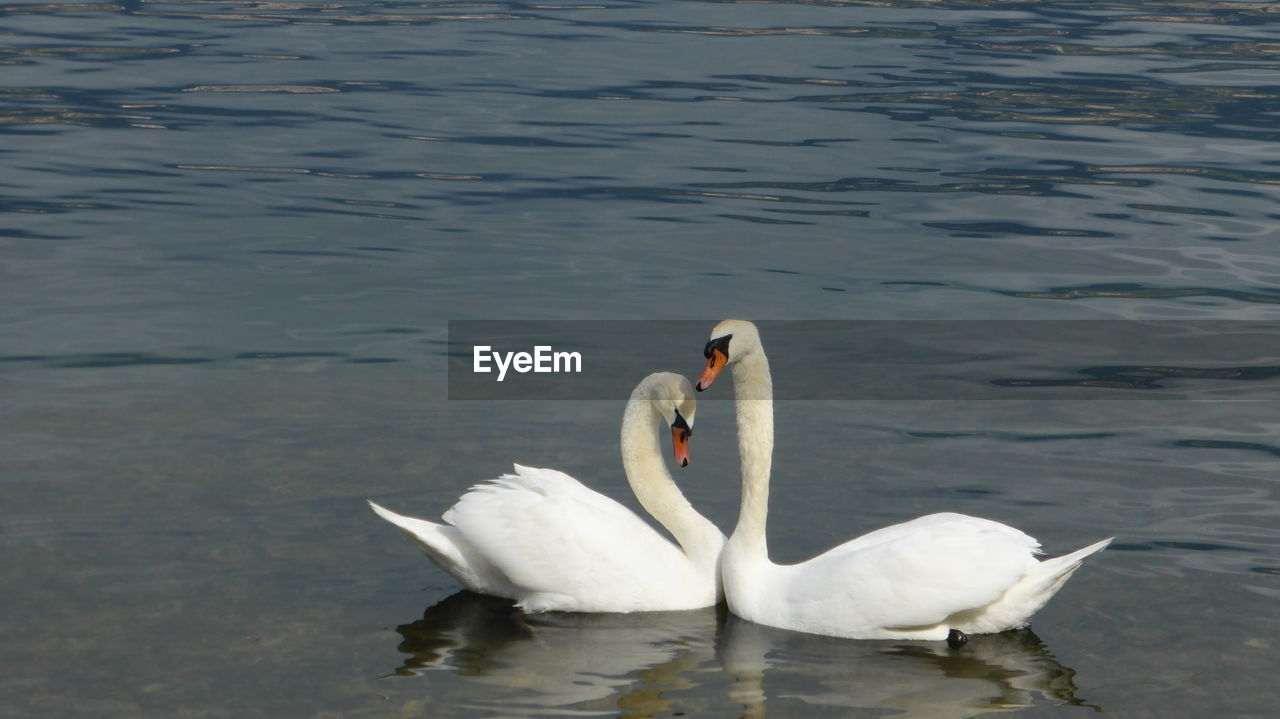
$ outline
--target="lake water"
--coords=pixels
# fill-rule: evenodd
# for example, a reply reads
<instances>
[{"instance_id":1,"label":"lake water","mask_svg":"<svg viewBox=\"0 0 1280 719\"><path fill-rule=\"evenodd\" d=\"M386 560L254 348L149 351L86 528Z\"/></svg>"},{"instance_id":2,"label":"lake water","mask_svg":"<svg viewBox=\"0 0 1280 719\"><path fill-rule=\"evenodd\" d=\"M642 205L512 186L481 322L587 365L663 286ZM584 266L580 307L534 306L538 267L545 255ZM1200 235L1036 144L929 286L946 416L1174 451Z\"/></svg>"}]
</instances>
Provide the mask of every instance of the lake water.
<instances>
[{"instance_id":1,"label":"lake water","mask_svg":"<svg viewBox=\"0 0 1280 719\"><path fill-rule=\"evenodd\" d=\"M770 537L775 560L794 562L864 531L932 511L955 510L1008 522L1038 537L1051 555L1116 535L1020 633L977 637L961 651L925 643L841 641L769 630L716 613L516 616L502 603L466 595L363 504L368 496L406 513L435 518L469 485L520 463L560 468L632 506L617 455L621 401L447 401L448 320L705 319L702 330L674 333L660 357L688 355L684 365L651 368L696 372L708 330L717 319L1258 321L1280 314L1280 49L1274 3L1178 0L863 2L274 2L121 0L0 4L0 660L0 702L10 717L969 716L998 711L1034 716L1262 717L1274 712L1280 651L1280 416L1274 401L1163 401L1118 389L1125 401L868 398L779 402ZM730 405L712 400L699 413L693 465L677 476L695 504L728 531L737 509L736 458Z\"/></svg>"}]
</instances>

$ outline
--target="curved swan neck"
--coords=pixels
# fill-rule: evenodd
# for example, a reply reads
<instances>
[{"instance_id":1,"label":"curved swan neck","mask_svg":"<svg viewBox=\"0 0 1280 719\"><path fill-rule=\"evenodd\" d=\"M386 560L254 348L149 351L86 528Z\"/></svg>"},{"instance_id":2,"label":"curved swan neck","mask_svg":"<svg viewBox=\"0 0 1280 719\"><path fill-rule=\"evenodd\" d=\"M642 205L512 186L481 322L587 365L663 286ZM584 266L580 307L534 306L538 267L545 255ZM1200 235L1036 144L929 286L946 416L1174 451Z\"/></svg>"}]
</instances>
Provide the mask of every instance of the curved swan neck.
<instances>
[{"instance_id":1,"label":"curved swan neck","mask_svg":"<svg viewBox=\"0 0 1280 719\"><path fill-rule=\"evenodd\" d=\"M747 354L735 363L733 370L736 415L742 478L742 495L739 518L731 540L738 546L767 561L766 525L774 432L772 392L772 381L767 359L761 350Z\"/></svg>"},{"instance_id":2,"label":"curved swan neck","mask_svg":"<svg viewBox=\"0 0 1280 719\"><path fill-rule=\"evenodd\" d=\"M621 434L621 445L624 470L631 489L644 509L670 532L687 556L695 560L709 557L709 561L714 561L719 552L723 536L713 524L695 510L679 489L666 466L655 425L661 422L666 425L643 384L633 394L624 412Z\"/></svg>"}]
</instances>

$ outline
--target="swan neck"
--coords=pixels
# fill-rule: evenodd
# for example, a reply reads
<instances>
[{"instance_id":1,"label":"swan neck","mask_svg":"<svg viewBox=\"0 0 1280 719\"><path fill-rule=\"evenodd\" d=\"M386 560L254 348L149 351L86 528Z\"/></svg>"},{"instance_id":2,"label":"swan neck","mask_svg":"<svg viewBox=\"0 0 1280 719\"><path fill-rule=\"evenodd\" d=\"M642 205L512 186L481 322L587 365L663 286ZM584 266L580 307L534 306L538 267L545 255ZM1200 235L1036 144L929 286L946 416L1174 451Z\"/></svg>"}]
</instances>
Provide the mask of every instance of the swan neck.
<instances>
[{"instance_id":1,"label":"swan neck","mask_svg":"<svg viewBox=\"0 0 1280 719\"><path fill-rule=\"evenodd\" d=\"M724 537L715 526L695 510L677 486L664 460L656 425L665 423L651 400L634 394L624 413L621 435L621 445L624 470L629 484L636 498L648 513L670 532L687 556L696 561L705 554L718 555Z\"/></svg>"},{"instance_id":2,"label":"swan neck","mask_svg":"<svg viewBox=\"0 0 1280 719\"><path fill-rule=\"evenodd\" d=\"M742 494L739 518L732 539L739 549L767 561L766 523L768 506L770 474L774 439L772 384L768 363L761 351L742 358L734 369L735 409L738 428L738 437L742 479Z\"/></svg>"}]
</instances>

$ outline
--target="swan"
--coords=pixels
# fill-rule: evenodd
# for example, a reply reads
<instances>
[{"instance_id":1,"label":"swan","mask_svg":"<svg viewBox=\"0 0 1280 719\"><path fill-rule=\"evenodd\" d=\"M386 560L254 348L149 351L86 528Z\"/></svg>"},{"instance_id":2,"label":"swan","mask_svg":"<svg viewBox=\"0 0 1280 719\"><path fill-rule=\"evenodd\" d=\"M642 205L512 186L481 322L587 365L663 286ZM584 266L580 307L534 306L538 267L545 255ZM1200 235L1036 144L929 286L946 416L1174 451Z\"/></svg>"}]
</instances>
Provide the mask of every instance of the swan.
<instances>
[{"instance_id":1,"label":"swan","mask_svg":"<svg viewBox=\"0 0 1280 719\"><path fill-rule=\"evenodd\" d=\"M725 367L732 367L742 480L739 520L721 554L723 587L730 610L741 618L773 627L845 638L944 640L957 647L967 641L966 633L994 633L1025 626L1031 615L1046 603L1087 557L1105 548L1112 540L1106 539L1060 557L1038 562L1039 542L1019 530L997 522L954 513L932 514L870 532L793 566L771 563L765 538L773 434L772 379L756 326L749 322L729 319L714 327L704 351L706 366L695 388L705 390Z\"/></svg>"},{"instance_id":2,"label":"swan","mask_svg":"<svg viewBox=\"0 0 1280 719\"><path fill-rule=\"evenodd\" d=\"M670 426L677 460L685 467L696 408L695 395L687 378L673 373L655 373L642 380L632 393L624 411L621 434L622 459L627 479L640 504L673 535L679 547L622 504L590 489L563 472L515 465L515 473L473 486L443 516L443 524L400 515L370 501L371 509L415 541L429 558L471 591L513 599L523 611L622 612L685 610L712 606L722 599L717 560L726 539L722 532L692 507L676 485L664 463L654 425L660 422Z\"/></svg>"}]
</instances>

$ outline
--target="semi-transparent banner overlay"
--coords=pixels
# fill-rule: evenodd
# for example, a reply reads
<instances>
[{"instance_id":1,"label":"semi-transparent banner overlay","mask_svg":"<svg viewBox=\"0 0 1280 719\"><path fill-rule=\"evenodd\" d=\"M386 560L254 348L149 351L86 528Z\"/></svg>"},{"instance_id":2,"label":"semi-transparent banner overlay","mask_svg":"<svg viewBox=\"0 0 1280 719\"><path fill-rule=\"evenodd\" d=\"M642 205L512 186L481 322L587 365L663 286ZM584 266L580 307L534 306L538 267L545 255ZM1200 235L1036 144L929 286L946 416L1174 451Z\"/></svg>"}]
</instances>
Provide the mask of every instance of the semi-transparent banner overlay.
<instances>
[{"instance_id":1,"label":"semi-transparent banner overlay","mask_svg":"<svg viewBox=\"0 0 1280 719\"><path fill-rule=\"evenodd\" d=\"M836 321L757 321L763 347L772 368L775 398L782 400L935 400L1100 399L1280 400L1280 321L1014 321L900 320ZM715 321L672 320L512 321L449 321L448 398L455 400L625 399L643 376L656 371L680 372L696 382L705 364L703 351ZM731 367L701 397L726 399L732 396Z\"/></svg>"}]
</instances>

